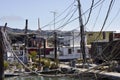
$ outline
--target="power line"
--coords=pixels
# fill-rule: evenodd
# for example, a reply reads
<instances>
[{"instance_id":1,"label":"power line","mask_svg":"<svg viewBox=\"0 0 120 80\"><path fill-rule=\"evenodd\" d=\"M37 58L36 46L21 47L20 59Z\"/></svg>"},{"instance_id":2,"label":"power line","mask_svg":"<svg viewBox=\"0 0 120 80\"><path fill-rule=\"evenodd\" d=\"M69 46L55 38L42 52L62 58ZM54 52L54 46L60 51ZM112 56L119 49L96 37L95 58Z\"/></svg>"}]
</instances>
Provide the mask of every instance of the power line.
<instances>
[{"instance_id":1,"label":"power line","mask_svg":"<svg viewBox=\"0 0 120 80\"><path fill-rule=\"evenodd\" d=\"M61 18L61 22L59 26L61 26L64 21L64 25L65 23L65 18L66 20L68 16L69 17L70 14L75 14L77 8L76 8L74 9L73 10L68 12L68 14L66 14L66 15L62 20ZM66 24L68 21L67 19Z\"/></svg>"},{"instance_id":2,"label":"power line","mask_svg":"<svg viewBox=\"0 0 120 80\"><path fill-rule=\"evenodd\" d=\"M104 3L102 3L98 12L98 14L96 18L93 26L92 29L93 30L96 24L100 14L103 4Z\"/></svg>"},{"instance_id":3,"label":"power line","mask_svg":"<svg viewBox=\"0 0 120 80\"><path fill-rule=\"evenodd\" d=\"M75 1L69 5L62 13L55 18L56 19L63 15L66 11L74 5ZM54 20L50 21L47 25L45 25L42 27L40 28L44 28L50 25Z\"/></svg>"},{"instance_id":4,"label":"power line","mask_svg":"<svg viewBox=\"0 0 120 80\"><path fill-rule=\"evenodd\" d=\"M103 1L101 0L98 1L93 5L93 9L94 9L99 6L100 4L104 2L104 0ZM74 21L80 17L77 17L65 24L68 24ZM40 28L44 28L50 25L53 25L53 24L50 24L50 23L52 23L53 21L50 22L49 24L46 25ZM86 14L90 10L90 8L88 9L82 15ZM62 19L58 21L59 22L65 18ZM72 4L74 4L74 2ZM66 9L65 11L67 11ZM102 2L101 1L102 1ZM101 2L101 3L100 2ZM99 4L100 3L100 4ZM64 11L63 11L64 12Z\"/></svg>"},{"instance_id":5,"label":"power line","mask_svg":"<svg viewBox=\"0 0 120 80\"><path fill-rule=\"evenodd\" d=\"M112 20L111 20L109 24L106 28L106 30L109 26L110 28L110 26L120 13L120 7L118 11L116 14Z\"/></svg>"},{"instance_id":6,"label":"power line","mask_svg":"<svg viewBox=\"0 0 120 80\"><path fill-rule=\"evenodd\" d=\"M56 29L56 30L61 28L67 25L68 23L74 15L77 10L77 8L72 14L70 17L66 22L67 23L65 23L61 26Z\"/></svg>"},{"instance_id":7,"label":"power line","mask_svg":"<svg viewBox=\"0 0 120 80\"><path fill-rule=\"evenodd\" d=\"M94 0L92 0L92 4L91 5L90 10L86 23L83 25L86 26L90 18L92 11L94 3Z\"/></svg>"},{"instance_id":8,"label":"power line","mask_svg":"<svg viewBox=\"0 0 120 80\"><path fill-rule=\"evenodd\" d=\"M99 36L100 36L103 29L105 25L109 15L112 7L112 5L114 1L115 0L111 0L111 2L110 2L108 10L104 21L101 29L99 34L98 35L95 40L97 40Z\"/></svg>"}]
</instances>

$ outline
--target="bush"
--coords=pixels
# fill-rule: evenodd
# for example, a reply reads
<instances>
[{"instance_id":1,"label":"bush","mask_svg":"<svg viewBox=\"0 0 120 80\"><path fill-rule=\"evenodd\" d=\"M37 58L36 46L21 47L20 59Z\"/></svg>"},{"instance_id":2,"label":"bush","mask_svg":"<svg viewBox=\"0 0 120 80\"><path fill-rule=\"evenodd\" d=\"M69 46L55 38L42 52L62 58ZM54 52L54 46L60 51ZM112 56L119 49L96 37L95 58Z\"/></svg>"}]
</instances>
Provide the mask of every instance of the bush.
<instances>
[{"instance_id":1,"label":"bush","mask_svg":"<svg viewBox=\"0 0 120 80\"><path fill-rule=\"evenodd\" d=\"M9 63L6 61L4 61L4 67L5 71L9 66Z\"/></svg>"}]
</instances>

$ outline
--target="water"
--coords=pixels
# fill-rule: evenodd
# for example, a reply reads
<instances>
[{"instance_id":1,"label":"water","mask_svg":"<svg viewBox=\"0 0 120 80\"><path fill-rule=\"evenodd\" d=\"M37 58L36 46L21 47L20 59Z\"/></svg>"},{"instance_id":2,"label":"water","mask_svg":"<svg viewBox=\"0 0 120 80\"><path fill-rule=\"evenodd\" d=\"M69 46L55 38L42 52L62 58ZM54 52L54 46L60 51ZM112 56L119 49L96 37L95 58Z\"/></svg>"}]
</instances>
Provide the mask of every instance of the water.
<instances>
[{"instance_id":1,"label":"water","mask_svg":"<svg viewBox=\"0 0 120 80\"><path fill-rule=\"evenodd\" d=\"M81 79L77 78L71 77L73 78L67 77L48 77L36 76L28 76L22 77L19 76L15 77L11 77L3 79L5 80L79 80Z\"/></svg>"},{"instance_id":2,"label":"water","mask_svg":"<svg viewBox=\"0 0 120 80\"><path fill-rule=\"evenodd\" d=\"M83 77L85 78L80 79L82 78L69 77L50 77L36 76L26 76L22 77L24 76L20 77L22 76L19 76L15 77L11 77L3 79L5 80L120 80L120 79L114 79L108 78L110 79L106 78L102 78L94 79L96 78L93 79L89 77L90 78Z\"/></svg>"}]
</instances>

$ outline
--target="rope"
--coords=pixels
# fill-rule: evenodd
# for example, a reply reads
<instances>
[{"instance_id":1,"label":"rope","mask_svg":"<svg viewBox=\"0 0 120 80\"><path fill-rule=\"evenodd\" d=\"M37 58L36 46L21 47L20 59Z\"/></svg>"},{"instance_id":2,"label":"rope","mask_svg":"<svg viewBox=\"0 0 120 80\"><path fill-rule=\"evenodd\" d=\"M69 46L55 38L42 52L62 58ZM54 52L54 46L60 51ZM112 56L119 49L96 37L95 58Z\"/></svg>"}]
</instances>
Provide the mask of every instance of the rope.
<instances>
[{"instance_id":1,"label":"rope","mask_svg":"<svg viewBox=\"0 0 120 80\"><path fill-rule=\"evenodd\" d=\"M23 68L24 67L29 70L30 70L30 72L34 73L38 75L40 74L34 71L29 68L27 68L29 67L25 65L19 58L14 51L12 47L9 42L9 38L5 30L4 32L2 28L1 33L2 31L4 45L7 51L10 51L20 63L22 66L23 64ZM20 51L19 52L20 54Z\"/></svg>"}]
</instances>

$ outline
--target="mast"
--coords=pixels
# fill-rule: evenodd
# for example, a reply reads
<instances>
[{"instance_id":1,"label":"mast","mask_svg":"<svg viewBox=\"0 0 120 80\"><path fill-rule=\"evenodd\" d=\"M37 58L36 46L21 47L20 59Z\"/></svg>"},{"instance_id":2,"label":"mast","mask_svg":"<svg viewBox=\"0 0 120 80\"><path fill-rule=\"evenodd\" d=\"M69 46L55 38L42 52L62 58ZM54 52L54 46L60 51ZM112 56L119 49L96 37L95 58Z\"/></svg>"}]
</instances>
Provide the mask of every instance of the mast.
<instances>
[{"instance_id":1,"label":"mast","mask_svg":"<svg viewBox=\"0 0 120 80\"><path fill-rule=\"evenodd\" d=\"M83 68L85 63L86 63L86 59L85 46L85 34L83 22L81 12L81 7L80 0L76 0L78 1L78 5L79 17L80 30L80 35L81 39L80 43L81 47L80 45L81 48L83 61Z\"/></svg>"}]
</instances>

